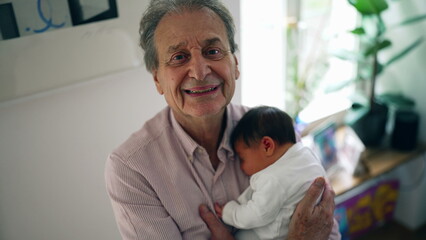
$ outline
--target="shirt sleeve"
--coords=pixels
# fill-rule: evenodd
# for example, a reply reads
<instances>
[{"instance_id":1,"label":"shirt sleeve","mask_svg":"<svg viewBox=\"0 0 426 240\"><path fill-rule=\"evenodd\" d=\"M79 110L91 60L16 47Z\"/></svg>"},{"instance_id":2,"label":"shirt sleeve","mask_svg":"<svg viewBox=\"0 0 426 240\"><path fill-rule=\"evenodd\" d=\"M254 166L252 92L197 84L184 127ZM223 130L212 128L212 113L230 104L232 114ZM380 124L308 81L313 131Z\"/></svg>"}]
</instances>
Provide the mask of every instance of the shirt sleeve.
<instances>
[{"instance_id":1,"label":"shirt sleeve","mask_svg":"<svg viewBox=\"0 0 426 240\"><path fill-rule=\"evenodd\" d=\"M249 229L266 225L274 221L278 215L282 206L285 204L285 189L280 184L277 179L270 175L263 175L258 177L255 181L252 181L251 186L253 189L252 197L245 203L240 203L236 201L231 201L226 204L223 209L222 218L224 222L240 229Z\"/></svg>"},{"instance_id":2,"label":"shirt sleeve","mask_svg":"<svg viewBox=\"0 0 426 240\"><path fill-rule=\"evenodd\" d=\"M167 212L156 195L155 191L151 187L145 178L125 164L117 155L110 155L106 164L105 174L107 191L110 197L117 224L120 232L124 240L148 239L183 239L177 226Z\"/></svg>"}]
</instances>

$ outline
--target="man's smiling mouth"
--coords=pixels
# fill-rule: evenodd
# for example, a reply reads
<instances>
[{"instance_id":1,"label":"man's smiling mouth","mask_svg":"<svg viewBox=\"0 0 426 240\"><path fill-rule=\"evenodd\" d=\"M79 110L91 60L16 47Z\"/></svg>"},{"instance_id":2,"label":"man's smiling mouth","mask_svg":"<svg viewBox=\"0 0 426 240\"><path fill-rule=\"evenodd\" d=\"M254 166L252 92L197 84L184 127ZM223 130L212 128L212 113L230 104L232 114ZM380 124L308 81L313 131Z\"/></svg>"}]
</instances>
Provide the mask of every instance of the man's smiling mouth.
<instances>
[{"instance_id":1,"label":"man's smiling mouth","mask_svg":"<svg viewBox=\"0 0 426 240\"><path fill-rule=\"evenodd\" d=\"M186 93L191 94L201 94L210 92L214 91L219 87L217 86L213 87L207 88L204 89L192 90L184 90Z\"/></svg>"},{"instance_id":2,"label":"man's smiling mouth","mask_svg":"<svg viewBox=\"0 0 426 240\"><path fill-rule=\"evenodd\" d=\"M191 94L204 93L216 90L218 88L216 87L212 87L210 88L209 88L201 90L186 90L184 91Z\"/></svg>"}]
</instances>

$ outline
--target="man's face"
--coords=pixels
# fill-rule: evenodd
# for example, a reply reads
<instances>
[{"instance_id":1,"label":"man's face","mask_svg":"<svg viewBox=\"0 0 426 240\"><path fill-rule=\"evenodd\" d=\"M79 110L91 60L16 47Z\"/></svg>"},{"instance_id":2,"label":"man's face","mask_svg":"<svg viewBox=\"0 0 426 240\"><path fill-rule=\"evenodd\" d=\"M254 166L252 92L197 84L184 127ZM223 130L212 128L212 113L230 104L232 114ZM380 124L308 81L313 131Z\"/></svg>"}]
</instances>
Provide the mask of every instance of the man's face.
<instances>
[{"instance_id":1,"label":"man's face","mask_svg":"<svg viewBox=\"0 0 426 240\"><path fill-rule=\"evenodd\" d=\"M225 108L230 101L235 91L235 81L239 76L238 64L234 55L229 51L230 47L223 21L213 11L206 9L188 10L180 14L172 14L164 16L160 22L155 32L155 43L158 55L159 64L158 68L152 72L158 92L164 96L169 106L173 109L175 116L178 120L212 116L223 113Z\"/></svg>"}]
</instances>

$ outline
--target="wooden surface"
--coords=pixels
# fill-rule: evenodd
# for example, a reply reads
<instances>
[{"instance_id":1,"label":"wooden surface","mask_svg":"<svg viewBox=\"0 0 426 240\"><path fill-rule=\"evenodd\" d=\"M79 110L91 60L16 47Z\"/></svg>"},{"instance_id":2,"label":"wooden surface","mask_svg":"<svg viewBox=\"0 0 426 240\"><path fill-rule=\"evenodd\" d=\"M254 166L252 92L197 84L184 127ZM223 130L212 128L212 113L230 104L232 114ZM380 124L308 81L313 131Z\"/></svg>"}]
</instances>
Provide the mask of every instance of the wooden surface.
<instances>
[{"instance_id":1,"label":"wooden surface","mask_svg":"<svg viewBox=\"0 0 426 240\"><path fill-rule=\"evenodd\" d=\"M366 181L388 172L402 164L406 162L419 156L426 151L426 146L423 145L418 147L412 151L399 151L388 149L368 149L363 152L360 162L364 167L364 171L359 174L360 175L355 176L343 171L338 172L329 177L334 190L336 192L336 196L340 195L352 189Z\"/></svg>"}]
</instances>

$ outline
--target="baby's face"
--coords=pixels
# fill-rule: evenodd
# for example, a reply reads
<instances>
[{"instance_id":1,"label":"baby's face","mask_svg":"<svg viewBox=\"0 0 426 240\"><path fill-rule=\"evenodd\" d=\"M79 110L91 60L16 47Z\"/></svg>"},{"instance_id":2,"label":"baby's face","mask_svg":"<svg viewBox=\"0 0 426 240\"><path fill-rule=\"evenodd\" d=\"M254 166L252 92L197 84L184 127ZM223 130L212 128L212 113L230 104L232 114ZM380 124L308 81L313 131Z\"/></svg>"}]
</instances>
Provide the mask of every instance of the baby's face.
<instances>
[{"instance_id":1,"label":"baby's face","mask_svg":"<svg viewBox=\"0 0 426 240\"><path fill-rule=\"evenodd\" d=\"M252 144L252 146L247 146L243 140L238 140L235 144L235 148L236 152L239 156L241 163L241 168L245 174L250 176L264 169L269 166L265 158L264 150L260 144Z\"/></svg>"}]
</instances>

